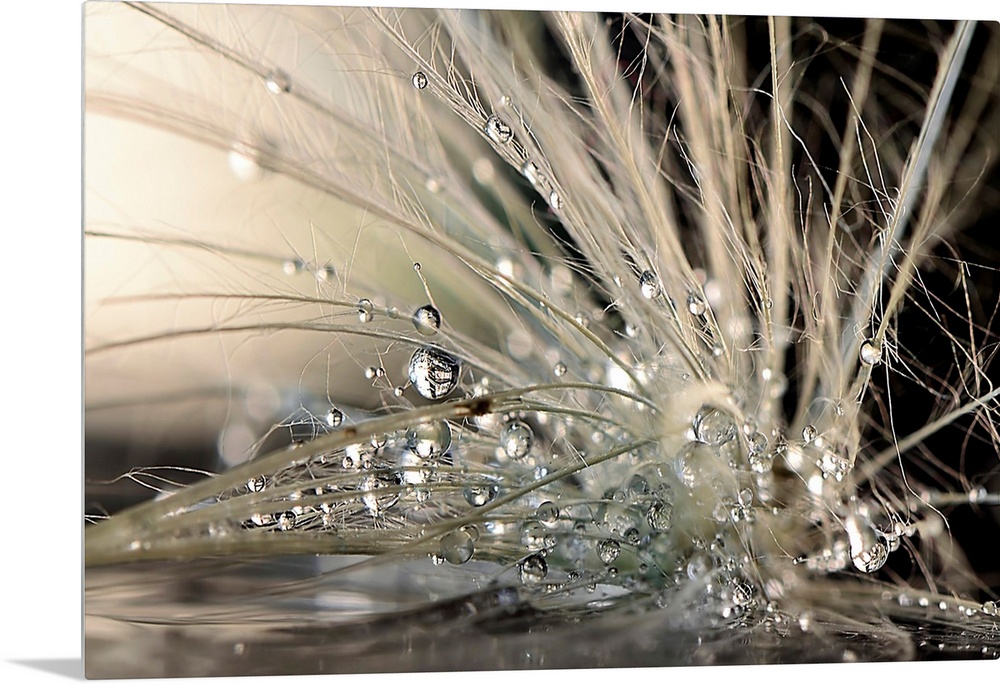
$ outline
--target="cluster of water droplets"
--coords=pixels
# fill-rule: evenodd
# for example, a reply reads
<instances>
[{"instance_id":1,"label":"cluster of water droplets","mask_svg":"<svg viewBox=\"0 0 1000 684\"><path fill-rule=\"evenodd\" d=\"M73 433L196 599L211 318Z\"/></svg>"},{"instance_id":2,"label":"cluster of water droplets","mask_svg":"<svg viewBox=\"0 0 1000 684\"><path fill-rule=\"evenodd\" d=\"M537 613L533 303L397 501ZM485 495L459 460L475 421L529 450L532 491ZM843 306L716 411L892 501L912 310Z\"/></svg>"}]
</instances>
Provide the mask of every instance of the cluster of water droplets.
<instances>
[{"instance_id":1,"label":"cluster of water droplets","mask_svg":"<svg viewBox=\"0 0 1000 684\"><path fill-rule=\"evenodd\" d=\"M569 602L625 593L653 609L689 607L726 625L756 613L777 630L794 623L807 632L811 618L783 613L780 601L812 576L878 572L915 528L854 495L852 447L838 429L839 410L792 431L783 422L779 405L789 383L779 369L746 367L736 379L723 374L727 340L738 338L740 320L723 329L714 311L721 297L708 277L680 289L666 270L662 280L648 259L631 258L632 276L609 278L610 306L580 305L574 276L551 266L533 286L552 303L524 295L510 301L525 323L502 340L512 368L496 374L477 366L442 328L442 314L432 302L415 307L399 343L407 345L406 384L395 386L396 410L413 406L405 391L412 387L418 406L481 401L459 415L417 421L384 434L364 434L364 422L349 420L342 409L329 407L319 431L292 442L307 455L278 472L252 477L242 490L221 497L252 496L258 509L243 518L242 529L255 534L328 534L332 552L364 553L371 549L404 549L439 568L479 561L487 579L513 583L524 596L563 596ZM542 164L524 157L519 174L558 212L565 200ZM515 144L514 128L499 114L489 115L480 131L496 148L509 151ZM497 247L494 278L499 290L526 275L517 258ZM373 328L397 318L364 296L354 311L361 326ZM881 344L867 339L858 346L860 366L868 370L882 360ZM350 432L353 442L332 449L310 448L310 441ZM364 370L376 389L390 374L379 364ZM428 89L428 75L417 70L410 82L417 91ZM547 388L536 393L506 382L507 376ZM996 605L987 602L980 612L996 616ZM271 91L286 92L277 79ZM590 343L590 356L578 350Z\"/></svg>"}]
</instances>

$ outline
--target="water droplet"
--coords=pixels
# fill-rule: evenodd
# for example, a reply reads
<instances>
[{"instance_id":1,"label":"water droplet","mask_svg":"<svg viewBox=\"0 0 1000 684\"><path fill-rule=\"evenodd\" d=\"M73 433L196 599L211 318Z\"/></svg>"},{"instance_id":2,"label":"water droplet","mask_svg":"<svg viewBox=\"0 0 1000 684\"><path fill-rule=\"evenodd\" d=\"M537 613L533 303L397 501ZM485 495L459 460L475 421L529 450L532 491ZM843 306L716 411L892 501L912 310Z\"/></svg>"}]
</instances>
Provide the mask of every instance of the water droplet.
<instances>
[{"instance_id":1,"label":"water droplet","mask_svg":"<svg viewBox=\"0 0 1000 684\"><path fill-rule=\"evenodd\" d=\"M717 451L706 444L696 441L692 441L683 446L677 453L674 464L674 469L681 482L688 487L695 487L704 475L705 464L717 457Z\"/></svg>"},{"instance_id":2,"label":"water droplet","mask_svg":"<svg viewBox=\"0 0 1000 684\"><path fill-rule=\"evenodd\" d=\"M287 531L293 528L296 522L297 517L294 511L285 511L278 516L277 521L278 527L283 531Z\"/></svg>"},{"instance_id":3,"label":"water droplet","mask_svg":"<svg viewBox=\"0 0 1000 684\"><path fill-rule=\"evenodd\" d=\"M582 311L578 311L574 317L574 319L578 325L585 328L589 327L590 323L590 318L586 313Z\"/></svg>"},{"instance_id":4,"label":"water droplet","mask_svg":"<svg viewBox=\"0 0 1000 684\"><path fill-rule=\"evenodd\" d=\"M440 329L441 321L441 314L433 305L427 304L417 309L412 316L412 322L417 332L425 336L432 336Z\"/></svg>"},{"instance_id":5,"label":"water droplet","mask_svg":"<svg viewBox=\"0 0 1000 684\"><path fill-rule=\"evenodd\" d=\"M695 316L700 316L705 314L707 310L707 306L704 300L699 296L691 292L688 296L687 304L689 312Z\"/></svg>"},{"instance_id":6,"label":"water droplet","mask_svg":"<svg viewBox=\"0 0 1000 684\"><path fill-rule=\"evenodd\" d=\"M538 167L532 160L526 160L522 166L521 171L522 175L527 179L532 186L536 186L540 179L540 172Z\"/></svg>"},{"instance_id":7,"label":"water droplet","mask_svg":"<svg viewBox=\"0 0 1000 684\"><path fill-rule=\"evenodd\" d=\"M552 209L557 211L562 209L563 205L563 201L561 197L557 190L552 190L549 195L548 201L549 205Z\"/></svg>"},{"instance_id":8,"label":"water droplet","mask_svg":"<svg viewBox=\"0 0 1000 684\"><path fill-rule=\"evenodd\" d=\"M338 427L343 423L344 415L342 411L335 407L331 407L325 416L326 423L331 427Z\"/></svg>"},{"instance_id":9,"label":"water droplet","mask_svg":"<svg viewBox=\"0 0 1000 684\"><path fill-rule=\"evenodd\" d=\"M997 605L995 601L987 601L982 604L981 609L982 612L987 615L996 616L1000 614L1000 610Z\"/></svg>"},{"instance_id":10,"label":"water droplet","mask_svg":"<svg viewBox=\"0 0 1000 684\"><path fill-rule=\"evenodd\" d=\"M489 138L498 144L505 144L510 141L513 135L512 129L496 115L491 115L486 122L484 129Z\"/></svg>"},{"instance_id":11,"label":"water droplet","mask_svg":"<svg viewBox=\"0 0 1000 684\"><path fill-rule=\"evenodd\" d=\"M860 348L859 355L861 362L866 365L871 366L876 364L882 359L882 352L881 347L877 346L873 340L868 339L863 342Z\"/></svg>"},{"instance_id":12,"label":"water droplet","mask_svg":"<svg viewBox=\"0 0 1000 684\"><path fill-rule=\"evenodd\" d=\"M556 523L560 514L559 508L552 501L546 501L538 505L535 512L535 517L538 521L547 525L552 525Z\"/></svg>"},{"instance_id":13,"label":"water droplet","mask_svg":"<svg viewBox=\"0 0 1000 684\"><path fill-rule=\"evenodd\" d=\"M458 565L466 563L472 558L474 551L474 541L472 537L466 529L462 528L448 533L441 540L441 546L440 550L441 554L446 561L452 564Z\"/></svg>"},{"instance_id":14,"label":"water droplet","mask_svg":"<svg viewBox=\"0 0 1000 684\"><path fill-rule=\"evenodd\" d=\"M536 553L528 556L521 561L518 566L518 573L521 583L525 585L536 585L541 583L547 575L548 568L545 560L541 555Z\"/></svg>"},{"instance_id":15,"label":"water droplet","mask_svg":"<svg viewBox=\"0 0 1000 684\"><path fill-rule=\"evenodd\" d=\"M707 574L711 568L711 564L706 556L702 554L697 554L689 561L685 568L685 571L689 579L694 580Z\"/></svg>"},{"instance_id":16,"label":"water droplet","mask_svg":"<svg viewBox=\"0 0 1000 684\"><path fill-rule=\"evenodd\" d=\"M365 323L369 322L373 319L374 306L371 300L366 298L361 298L358 303L359 322Z\"/></svg>"},{"instance_id":17,"label":"water droplet","mask_svg":"<svg viewBox=\"0 0 1000 684\"><path fill-rule=\"evenodd\" d=\"M554 365L553 370L554 374L558 377L562 377L566 374L568 370L565 364L561 362L558 362Z\"/></svg>"},{"instance_id":18,"label":"water droplet","mask_svg":"<svg viewBox=\"0 0 1000 684\"><path fill-rule=\"evenodd\" d=\"M525 521L521 528L521 544L529 550L538 550L550 548L556 544L554 538L543 524L535 520Z\"/></svg>"},{"instance_id":19,"label":"water droplet","mask_svg":"<svg viewBox=\"0 0 1000 684\"><path fill-rule=\"evenodd\" d=\"M428 84L428 79L425 73L421 71L417 71L412 75L411 82L412 86L419 90L425 89Z\"/></svg>"},{"instance_id":20,"label":"water droplet","mask_svg":"<svg viewBox=\"0 0 1000 684\"><path fill-rule=\"evenodd\" d=\"M485 505L495 499L499 491L499 486L495 483L468 484L463 490L463 496L469 504L475 507L480 507Z\"/></svg>"},{"instance_id":21,"label":"water droplet","mask_svg":"<svg viewBox=\"0 0 1000 684\"><path fill-rule=\"evenodd\" d=\"M266 78L265 85L268 91L275 95L279 95L290 91L290 80L287 74L279 70L276 70L269 73Z\"/></svg>"},{"instance_id":22,"label":"water droplet","mask_svg":"<svg viewBox=\"0 0 1000 684\"><path fill-rule=\"evenodd\" d=\"M832 450L828 449L823 451L821 456L818 460L818 464L824 475L828 477L833 476L838 482L842 480L851 468L850 460ZM817 444L821 438L817 438Z\"/></svg>"},{"instance_id":23,"label":"water droplet","mask_svg":"<svg viewBox=\"0 0 1000 684\"><path fill-rule=\"evenodd\" d=\"M733 585L731 594L733 602L736 606L744 607L750 604L753 599L753 588L748 584L737 581Z\"/></svg>"},{"instance_id":24,"label":"water droplet","mask_svg":"<svg viewBox=\"0 0 1000 684\"><path fill-rule=\"evenodd\" d=\"M258 476L249 479L246 484L247 491L253 493L262 491L265 488L266 480L264 476Z\"/></svg>"},{"instance_id":25,"label":"water droplet","mask_svg":"<svg viewBox=\"0 0 1000 684\"><path fill-rule=\"evenodd\" d=\"M739 504L744 507L748 506L752 503L753 497L752 491L748 488L744 488L739 492L738 499Z\"/></svg>"},{"instance_id":26,"label":"water droplet","mask_svg":"<svg viewBox=\"0 0 1000 684\"><path fill-rule=\"evenodd\" d=\"M639 278L640 290L644 298L648 299L652 299L658 296L661 292L661 286L659 281L655 274L651 271L644 271Z\"/></svg>"},{"instance_id":27,"label":"water droplet","mask_svg":"<svg viewBox=\"0 0 1000 684\"><path fill-rule=\"evenodd\" d=\"M880 569L886 562L888 555L888 546L880 539L876 538L874 531L867 527L855 515L849 515L845 522L850 544L850 556L856 568L863 572L872 573Z\"/></svg>"},{"instance_id":28,"label":"water droplet","mask_svg":"<svg viewBox=\"0 0 1000 684\"><path fill-rule=\"evenodd\" d=\"M409 449L424 459L436 459L450 448L452 440L452 434L449 424L445 421L432 421L417 425L408 429L406 433L406 438Z\"/></svg>"},{"instance_id":29,"label":"water droplet","mask_svg":"<svg viewBox=\"0 0 1000 684\"><path fill-rule=\"evenodd\" d=\"M735 422L729 414L719 409L709 406L703 406L696 415L693 422L693 428L698 441L714 446L719 446L732 440L736 437L737 429Z\"/></svg>"},{"instance_id":30,"label":"water droplet","mask_svg":"<svg viewBox=\"0 0 1000 684\"><path fill-rule=\"evenodd\" d=\"M814 425L806 425L802 430L802 438L804 442L809 443L813 441L817 436L818 432Z\"/></svg>"},{"instance_id":31,"label":"water droplet","mask_svg":"<svg viewBox=\"0 0 1000 684\"><path fill-rule=\"evenodd\" d=\"M299 259L292 260L287 260L283 263L282 268L285 275L294 275L302 272L305 268L305 263Z\"/></svg>"},{"instance_id":32,"label":"water droplet","mask_svg":"<svg viewBox=\"0 0 1000 684\"><path fill-rule=\"evenodd\" d=\"M522 421L516 420L505 425L501 431L500 436L500 445L508 457L515 460L520 459L529 453L532 446L534 436L532 429Z\"/></svg>"},{"instance_id":33,"label":"water droplet","mask_svg":"<svg viewBox=\"0 0 1000 684\"><path fill-rule=\"evenodd\" d=\"M411 357L408 367L408 376L412 384L420 395L428 399L435 400L442 399L454 390L458 383L461 369L460 361L455 357L441 350L430 347L421 347L416 350Z\"/></svg>"},{"instance_id":34,"label":"water droplet","mask_svg":"<svg viewBox=\"0 0 1000 684\"><path fill-rule=\"evenodd\" d=\"M768 441L766 436L760 432L756 432L748 437L748 444L749 450L752 455L759 455L765 452L768 446Z\"/></svg>"},{"instance_id":35,"label":"water droplet","mask_svg":"<svg viewBox=\"0 0 1000 684\"><path fill-rule=\"evenodd\" d=\"M378 516L398 502L400 495L399 491L377 493L377 491L392 487L392 484L370 474L362 480L358 489L362 492L361 501L373 516Z\"/></svg>"},{"instance_id":36,"label":"water droplet","mask_svg":"<svg viewBox=\"0 0 1000 684\"><path fill-rule=\"evenodd\" d=\"M404 393L405 390L403 386L396 386L393 390L393 392L394 396L398 397L402 397Z\"/></svg>"},{"instance_id":37,"label":"water droplet","mask_svg":"<svg viewBox=\"0 0 1000 684\"><path fill-rule=\"evenodd\" d=\"M265 526L270 524L273 522L271 514L264 514L256 513L250 516L250 522L259 527Z\"/></svg>"},{"instance_id":38,"label":"water droplet","mask_svg":"<svg viewBox=\"0 0 1000 684\"><path fill-rule=\"evenodd\" d=\"M620 544L616 541L612 539L606 539L600 541L597 546L598 554L601 560L605 565L609 565L617 559L620 553Z\"/></svg>"},{"instance_id":39,"label":"water droplet","mask_svg":"<svg viewBox=\"0 0 1000 684\"><path fill-rule=\"evenodd\" d=\"M655 501L649 507L646 514L646 518L649 525L653 530L662 531L669 529L672 516L672 509L665 501Z\"/></svg>"}]
</instances>

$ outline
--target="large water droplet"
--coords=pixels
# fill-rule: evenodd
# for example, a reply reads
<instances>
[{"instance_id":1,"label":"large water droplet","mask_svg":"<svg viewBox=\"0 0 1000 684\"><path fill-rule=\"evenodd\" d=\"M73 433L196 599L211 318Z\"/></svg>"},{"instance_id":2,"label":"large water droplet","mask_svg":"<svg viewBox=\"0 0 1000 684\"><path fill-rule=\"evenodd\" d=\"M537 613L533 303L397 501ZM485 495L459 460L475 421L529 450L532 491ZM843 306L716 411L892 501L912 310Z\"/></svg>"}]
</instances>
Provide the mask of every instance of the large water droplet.
<instances>
[{"instance_id":1,"label":"large water droplet","mask_svg":"<svg viewBox=\"0 0 1000 684\"><path fill-rule=\"evenodd\" d=\"M641 274L639 280L640 290L643 296L647 299L652 299L658 296L661 292L661 287L658 277L651 271L646 271Z\"/></svg>"},{"instance_id":2,"label":"large water droplet","mask_svg":"<svg viewBox=\"0 0 1000 684\"><path fill-rule=\"evenodd\" d=\"M505 144L510 141L513 135L512 129L496 115L491 115L486 122L484 129L489 138L498 144Z\"/></svg>"},{"instance_id":3,"label":"large water droplet","mask_svg":"<svg viewBox=\"0 0 1000 684\"><path fill-rule=\"evenodd\" d=\"M447 562L457 565L463 564L467 562L472 558L474 551L474 541L472 537L466 529L462 528L448 533L441 540L441 554Z\"/></svg>"},{"instance_id":4,"label":"large water droplet","mask_svg":"<svg viewBox=\"0 0 1000 684\"><path fill-rule=\"evenodd\" d=\"M431 347L420 347L413 353L408 366L408 376L410 381L420 395L428 399L435 400L442 399L454 390L458 383L461 369L460 361L455 357L441 350Z\"/></svg>"},{"instance_id":5,"label":"large water droplet","mask_svg":"<svg viewBox=\"0 0 1000 684\"><path fill-rule=\"evenodd\" d=\"M888 550L886 545L882 541L877 541L866 548L856 550L852 548L852 560L856 568L864 572L869 573L875 572L885 564L888 556Z\"/></svg>"},{"instance_id":6,"label":"large water droplet","mask_svg":"<svg viewBox=\"0 0 1000 684\"><path fill-rule=\"evenodd\" d=\"M768 439L764 434L758 431L751 434L748 438L748 446L750 454L754 456L757 456L764 453L768 447Z\"/></svg>"},{"instance_id":7,"label":"large water droplet","mask_svg":"<svg viewBox=\"0 0 1000 684\"><path fill-rule=\"evenodd\" d=\"M553 371L556 377L561 377L565 376L568 371L567 366L561 361L554 364Z\"/></svg>"},{"instance_id":8,"label":"large water droplet","mask_svg":"<svg viewBox=\"0 0 1000 684\"><path fill-rule=\"evenodd\" d=\"M743 607L747 606L752 602L754 593L753 587L746 583L738 581L734 581L731 592L732 599L734 604L739 607Z\"/></svg>"},{"instance_id":9,"label":"large water droplet","mask_svg":"<svg viewBox=\"0 0 1000 684\"><path fill-rule=\"evenodd\" d=\"M343 423L344 417L344 413L335 407L331 407L326 414L325 419L326 423L331 427L338 427Z\"/></svg>"},{"instance_id":10,"label":"large water droplet","mask_svg":"<svg viewBox=\"0 0 1000 684\"><path fill-rule=\"evenodd\" d=\"M452 436L449 424L445 421L433 421L413 426L406 431L406 438L409 449L424 459L436 459L448 450L451 446Z\"/></svg>"},{"instance_id":11,"label":"large water droplet","mask_svg":"<svg viewBox=\"0 0 1000 684\"><path fill-rule=\"evenodd\" d=\"M707 310L707 306L704 300L699 296L691 292L688 297L687 303L689 312L695 316L700 316L705 314Z\"/></svg>"},{"instance_id":12,"label":"large water droplet","mask_svg":"<svg viewBox=\"0 0 1000 684\"><path fill-rule=\"evenodd\" d=\"M546 501L538 505L535 512L535 517L538 521L547 525L552 525L556 523L560 514L559 508L552 501Z\"/></svg>"},{"instance_id":13,"label":"large water droplet","mask_svg":"<svg viewBox=\"0 0 1000 684\"><path fill-rule=\"evenodd\" d=\"M805 426L802 431L802 438L804 442L809 443L813 441L817 436L818 432L815 426L810 424Z\"/></svg>"},{"instance_id":14,"label":"large water droplet","mask_svg":"<svg viewBox=\"0 0 1000 684\"><path fill-rule=\"evenodd\" d=\"M397 504L400 497L399 491L378 491L391 488L392 484L372 475L364 477L358 489L362 492L361 501L373 516L377 516Z\"/></svg>"},{"instance_id":15,"label":"large water droplet","mask_svg":"<svg viewBox=\"0 0 1000 684\"><path fill-rule=\"evenodd\" d=\"M304 272L306 268L306 263L301 259L294 259L283 262L282 271L287 275L293 275Z\"/></svg>"},{"instance_id":16,"label":"large water droplet","mask_svg":"<svg viewBox=\"0 0 1000 684\"><path fill-rule=\"evenodd\" d=\"M536 553L528 556L521 561L518 566L518 572L521 583L525 585L538 585L543 581L547 575L548 569L546 561L541 555Z\"/></svg>"},{"instance_id":17,"label":"large water droplet","mask_svg":"<svg viewBox=\"0 0 1000 684\"><path fill-rule=\"evenodd\" d=\"M421 90L427 87L428 83L428 79L425 73L421 71L417 71L412 75L411 79L411 83L414 88Z\"/></svg>"},{"instance_id":18,"label":"large water droplet","mask_svg":"<svg viewBox=\"0 0 1000 684\"><path fill-rule=\"evenodd\" d=\"M859 351L859 356L862 363L868 366L872 366L878 363L882 357L882 350L880 346L877 346L873 340L869 339L863 342Z\"/></svg>"},{"instance_id":19,"label":"large water droplet","mask_svg":"<svg viewBox=\"0 0 1000 684\"><path fill-rule=\"evenodd\" d=\"M518 420L514 420L504 426L500 434L500 444L507 456L512 459L519 459L527 455L532 446L534 434L531 428L523 422Z\"/></svg>"},{"instance_id":20,"label":"large water droplet","mask_svg":"<svg viewBox=\"0 0 1000 684\"><path fill-rule=\"evenodd\" d=\"M646 518L649 525L653 530L663 531L668 529L672 518L672 508L665 501L654 501L647 510Z\"/></svg>"},{"instance_id":21,"label":"large water droplet","mask_svg":"<svg viewBox=\"0 0 1000 684\"><path fill-rule=\"evenodd\" d=\"M369 322L372 320L374 312L374 306L372 300L365 298L361 298L358 303L358 313L360 322L365 323Z\"/></svg>"},{"instance_id":22,"label":"large water droplet","mask_svg":"<svg viewBox=\"0 0 1000 684\"><path fill-rule=\"evenodd\" d=\"M297 517L294 511L286 511L278 515L277 523L280 530L285 531L291 530L295 525Z\"/></svg>"},{"instance_id":23,"label":"large water droplet","mask_svg":"<svg viewBox=\"0 0 1000 684\"><path fill-rule=\"evenodd\" d=\"M527 179L532 186L536 186L540 179L540 171L537 165L532 160L526 160L523 165L521 171L522 175Z\"/></svg>"},{"instance_id":24,"label":"large water droplet","mask_svg":"<svg viewBox=\"0 0 1000 684\"><path fill-rule=\"evenodd\" d=\"M412 322L417 332L425 336L432 336L440 329L441 321L441 314L434 306L427 304L417 309L412 316Z\"/></svg>"},{"instance_id":25,"label":"large water droplet","mask_svg":"<svg viewBox=\"0 0 1000 684\"><path fill-rule=\"evenodd\" d=\"M247 491L253 493L262 491L265 488L266 480L264 476L258 476L249 479L246 484Z\"/></svg>"},{"instance_id":26,"label":"large water droplet","mask_svg":"<svg viewBox=\"0 0 1000 684\"><path fill-rule=\"evenodd\" d=\"M702 442L694 441L686 444L678 451L674 464L675 473L684 485L692 488L713 480L718 474L718 449Z\"/></svg>"},{"instance_id":27,"label":"large water droplet","mask_svg":"<svg viewBox=\"0 0 1000 684\"><path fill-rule=\"evenodd\" d=\"M495 483L478 483L465 486L463 490L463 496L469 504L475 507L481 507L494 500L499 492L499 486Z\"/></svg>"},{"instance_id":28,"label":"large water droplet","mask_svg":"<svg viewBox=\"0 0 1000 684\"><path fill-rule=\"evenodd\" d=\"M276 95L289 92L291 86L290 79L287 74L279 70L275 70L268 74L265 81L265 85L268 91Z\"/></svg>"},{"instance_id":29,"label":"large water droplet","mask_svg":"<svg viewBox=\"0 0 1000 684\"><path fill-rule=\"evenodd\" d=\"M870 526L856 515L849 515L845 521L845 525L850 544L850 556L856 568L862 572L871 573L876 571L884 565L888 556L888 547L876 534Z\"/></svg>"},{"instance_id":30,"label":"large water droplet","mask_svg":"<svg viewBox=\"0 0 1000 684\"><path fill-rule=\"evenodd\" d=\"M724 411L710 406L703 406L696 415L693 424L695 435L699 441L714 446L719 446L728 442L735 438L737 433L737 427L732 417Z\"/></svg>"},{"instance_id":31,"label":"large water droplet","mask_svg":"<svg viewBox=\"0 0 1000 684\"><path fill-rule=\"evenodd\" d=\"M560 210L563 206L563 201L561 196L556 190L552 190L549 195L548 201L549 205L552 209L556 211Z\"/></svg>"},{"instance_id":32,"label":"large water droplet","mask_svg":"<svg viewBox=\"0 0 1000 684\"><path fill-rule=\"evenodd\" d=\"M541 523L535 520L529 520L524 523L521 528L521 544L530 550L539 550L549 548L555 545L555 540L546 527Z\"/></svg>"},{"instance_id":33,"label":"large water droplet","mask_svg":"<svg viewBox=\"0 0 1000 684\"><path fill-rule=\"evenodd\" d=\"M606 539L600 541L597 546L598 554L601 560L605 565L609 565L617 559L620 553L620 544L616 541L612 539Z\"/></svg>"}]
</instances>

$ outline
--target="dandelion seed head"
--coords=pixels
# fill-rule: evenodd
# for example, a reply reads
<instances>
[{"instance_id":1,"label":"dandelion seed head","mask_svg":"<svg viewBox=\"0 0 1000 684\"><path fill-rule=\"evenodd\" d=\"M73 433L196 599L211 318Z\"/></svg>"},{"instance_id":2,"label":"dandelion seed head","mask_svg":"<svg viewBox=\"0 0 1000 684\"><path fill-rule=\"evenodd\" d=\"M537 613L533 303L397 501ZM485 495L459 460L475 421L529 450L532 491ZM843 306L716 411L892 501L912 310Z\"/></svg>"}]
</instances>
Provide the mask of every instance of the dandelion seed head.
<instances>
[{"instance_id":1,"label":"dandelion seed head","mask_svg":"<svg viewBox=\"0 0 1000 684\"><path fill-rule=\"evenodd\" d=\"M88 530L88 555L104 562L209 555L262 558L300 552L339 568L290 585L289 596L323 602L340 595L406 619L413 605L427 606L434 635L456 639L454 611L474 614L497 645L513 643L497 621L507 610L599 635L602 616L618 609L624 625L680 625L700 638L696 658L727 657L723 636L733 633L765 654L772 639L807 635L847 659L885 638L884 624L946 602L937 620L994 615L947 550L949 508L993 506L988 480L924 443L933 432L960 425L967 442L992 440L998 407L986 373L995 340L962 256L938 259L962 219L995 153L965 155L968 140L995 147L960 111L936 116L957 81L962 102L987 79L961 66L963 24L936 24L929 82L895 67L883 41L903 30L892 22L865 22L863 32L843 39L820 20L649 16L523 15L427 10L315 10L292 78L269 65L292 63L249 25L299 26L304 15L263 8L206 10L217 22L181 7L109 9L151 24L139 38L174 33L186 47L158 52L188 58L225 56L225 67L185 89L184 113L164 94L131 87L125 77L144 68L109 69L133 50L105 50L88 81L88 101L200 145L217 138L227 182L212 197L251 191L232 233L201 234L206 221L155 215L132 233L107 237L108 216L88 220L88 242L141 244L154 286L135 298L151 309L149 335L131 337L108 312L130 304L114 294L88 314L88 378L122 377L148 346L165 358L197 358L189 384L148 362L141 382L163 393L202 400L211 443L240 434L221 471L190 485L140 467L129 478L157 492L141 527L127 510ZM949 367L923 358L901 321L915 311L948 335ZM902 429L907 397L923 392L938 401L924 425ZM952 275L969 302L947 299L929 284L931 263ZM272 578L254 576L265 597L259 616L270 620L283 590ZM380 573L413 578L398 595L372 590ZM242 98L262 131L234 125L231 98ZM908 576L932 601L905 600L896 576ZM533 634L550 655L566 642L555 629ZM256 409L250 396L263 377L273 397ZM259 212L252 199L295 197ZM87 412L98 421L121 396ZM995 110L995 92L983 90L983 109ZM129 417L131 434L157 433ZM875 595L884 614L865 613Z\"/></svg>"}]
</instances>

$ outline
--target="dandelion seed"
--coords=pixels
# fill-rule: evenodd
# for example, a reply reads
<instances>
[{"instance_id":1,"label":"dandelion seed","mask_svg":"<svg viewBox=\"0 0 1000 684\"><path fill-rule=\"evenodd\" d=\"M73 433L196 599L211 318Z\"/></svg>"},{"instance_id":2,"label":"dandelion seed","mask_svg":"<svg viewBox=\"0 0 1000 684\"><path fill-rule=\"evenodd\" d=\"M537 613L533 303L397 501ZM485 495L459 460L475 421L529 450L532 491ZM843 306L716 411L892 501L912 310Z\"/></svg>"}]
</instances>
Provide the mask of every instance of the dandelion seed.
<instances>
[{"instance_id":1,"label":"dandelion seed","mask_svg":"<svg viewBox=\"0 0 1000 684\"><path fill-rule=\"evenodd\" d=\"M579 666L940 657L939 643L953 653L997 653L995 590L972 549L995 536L993 477L998 394L988 382L997 335L986 295L996 265L975 219L990 212L997 159L996 26L970 22L830 21L826 19L585 14L96 3L87 7L86 334L89 501L119 503L96 484L122 475L156 496L119 511L87 508L87 625L99 614L102 633L87 639L88 676L191 674L178 661L141 651L141 633L169 622L189 665L207 662L199 629L240 635L239 665L323 669L331 662L317 641L297 643L294 659L270 660L283 634L327 631L335 611L342 667L366 667L352 656L407 642L415 668L470 666L491 668L558 665L571 652ZM111 475L93 442L137 458ZM160 455L203 453L205 462L153 468ZM202 575L218 590L208 607L186 589ZM625 648L603 648L608 617ZM138 643L104 646L110 633L128 634ZM142 279L115 264L144 263ZM274 67L295 59L295 79Z\"/></svg>"}]
</instances>

